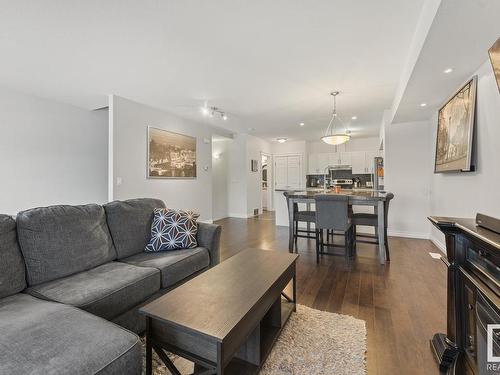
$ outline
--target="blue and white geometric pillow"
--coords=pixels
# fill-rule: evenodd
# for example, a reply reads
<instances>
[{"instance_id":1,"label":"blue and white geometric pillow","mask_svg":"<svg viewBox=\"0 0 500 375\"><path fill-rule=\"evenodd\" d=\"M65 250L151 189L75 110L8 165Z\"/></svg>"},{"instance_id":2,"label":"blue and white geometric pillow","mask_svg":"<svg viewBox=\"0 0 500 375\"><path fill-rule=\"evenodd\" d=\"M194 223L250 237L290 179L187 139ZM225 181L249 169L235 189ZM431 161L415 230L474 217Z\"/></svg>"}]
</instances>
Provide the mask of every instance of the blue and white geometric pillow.
<instances>
[{"instance_id":1,"label":"blue and white geometric pillow","mask_svg":"<svg viewBox=\"0 0 500 375\"><path fill-rule=\"evenodd\" d=\"M196 220L199 218L199 214L191 211L174 210L166 208L154 208L154 216L151 228L151 237L149 243L144 250L147 252L155 252L169 250L185 249L197 247L197 240L196 238L198 229Z\"/></svg>"}]
</instances>

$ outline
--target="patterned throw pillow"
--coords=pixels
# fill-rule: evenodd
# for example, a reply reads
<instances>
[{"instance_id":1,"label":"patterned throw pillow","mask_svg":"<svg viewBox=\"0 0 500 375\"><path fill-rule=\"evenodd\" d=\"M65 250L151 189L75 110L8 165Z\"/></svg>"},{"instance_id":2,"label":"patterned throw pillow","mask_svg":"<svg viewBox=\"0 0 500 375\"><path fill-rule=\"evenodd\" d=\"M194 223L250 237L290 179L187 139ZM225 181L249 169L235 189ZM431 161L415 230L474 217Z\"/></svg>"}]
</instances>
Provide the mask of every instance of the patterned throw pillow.
<instances>
[{"instance_id":1,"label":"patterned throw pillow","mask_svg":"<svg viewBox=\"0 0 500 375\"><path fill-rule=\"evenodd\" d=\"M196 237L198 228L196 221L200 215L191 211L174 210L166 208L154 208L154 216L151 228L151 236L149 244L145 248L145 252L156 252L160 251L193 248L197 246L197 241Z\"/></svg>"}]
</instances>

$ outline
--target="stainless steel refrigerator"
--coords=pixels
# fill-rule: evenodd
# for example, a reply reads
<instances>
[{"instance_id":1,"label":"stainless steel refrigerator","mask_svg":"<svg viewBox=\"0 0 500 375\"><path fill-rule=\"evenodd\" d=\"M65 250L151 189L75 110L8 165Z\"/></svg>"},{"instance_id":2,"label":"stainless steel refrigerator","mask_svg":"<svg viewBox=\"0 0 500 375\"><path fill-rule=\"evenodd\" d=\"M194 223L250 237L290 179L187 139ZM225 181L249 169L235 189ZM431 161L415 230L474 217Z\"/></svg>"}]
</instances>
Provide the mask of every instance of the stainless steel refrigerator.
<instances>
[{"instance_id":1,"label":"stainless steel refrigerator","mask_svg":"<svg viewBox=\"0 0 500 375\"><path fill-rule=\"evenodd\" d=\"M384 190L384 161L382 157L376 157L374 158L373 179L373 188L376 190Z\"/></svg>"}]
</instances>

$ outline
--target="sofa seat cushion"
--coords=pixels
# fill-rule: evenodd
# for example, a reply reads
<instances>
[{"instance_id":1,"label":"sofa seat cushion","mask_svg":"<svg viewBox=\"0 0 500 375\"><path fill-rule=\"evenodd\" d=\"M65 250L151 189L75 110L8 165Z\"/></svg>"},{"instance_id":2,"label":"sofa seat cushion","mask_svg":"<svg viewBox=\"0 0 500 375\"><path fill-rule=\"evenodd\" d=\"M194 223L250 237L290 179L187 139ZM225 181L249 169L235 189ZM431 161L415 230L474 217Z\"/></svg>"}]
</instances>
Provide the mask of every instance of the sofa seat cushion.
<instances>
[{"instance_id":1,"label":"sofa seat cushion","mask_svg":"<svg viewBox=\"0 0 500 375\"><path fill-rule=\"evenodd\" d=\"M110 320L139 304L160 289L160 273L156 268L139 267L119 262L111 262L90 270L70 276L28 288L27 292L36 297L75 306L91 313Z\"/></svg>"},{"instance_id":2,"label":"sofa seat cushion","mask_svg":"<svg viewBox=\"0 0 500 375\"><path fill-rule=\"evenodd\" d=\"M41 300L25 294L18 294L0 300L0 374L18 375L39 374L140 374L142 365L140 340L136 335L114 324L70 306Z\"/></svg>"},{"instance_id":3,"label":"sofa seat cushion","mask_svg":"<svg viewBox=\"0 0 500 375\"><path fill-rule=\"evenodd\" d=\"M192 249L175 250L155 253L146 252L126 258L120 261L137 266L146 267L153 267L160 270L161 274L161 287L165 288L169 287L190 276L197 272L202 270L208 267L210 263L209 251L203 247L197 247Z\"/></svg>"}]
</instances>

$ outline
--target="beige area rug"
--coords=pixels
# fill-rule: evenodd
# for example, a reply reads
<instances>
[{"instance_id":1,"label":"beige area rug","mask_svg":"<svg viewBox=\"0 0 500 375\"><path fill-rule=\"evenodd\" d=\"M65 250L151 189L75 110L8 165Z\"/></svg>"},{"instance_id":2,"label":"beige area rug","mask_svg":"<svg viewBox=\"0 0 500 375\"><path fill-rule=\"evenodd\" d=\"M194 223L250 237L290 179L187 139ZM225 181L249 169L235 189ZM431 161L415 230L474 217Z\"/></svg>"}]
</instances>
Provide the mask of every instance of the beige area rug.
<instances>
[{"instance_id":1,"label":"beige area rug","mask_svg":"<svg viewBox=\"0 0 500 375\"><path fill-rule=\"evenodd\" d=\"M302 305L297 305L297 312L292 315L280 335L265 363L259 374L264 375L357 375L366 373L366 329L364 321L345 315L316 310ZM182 374L190 374L193 370L193 363L173 355L170 356ZM158 375L166 375L170 373L153 351L153 374Z\"/></svg>"}]
</instances>

